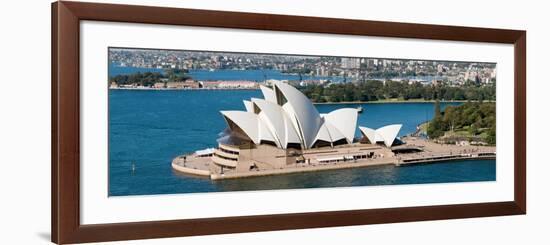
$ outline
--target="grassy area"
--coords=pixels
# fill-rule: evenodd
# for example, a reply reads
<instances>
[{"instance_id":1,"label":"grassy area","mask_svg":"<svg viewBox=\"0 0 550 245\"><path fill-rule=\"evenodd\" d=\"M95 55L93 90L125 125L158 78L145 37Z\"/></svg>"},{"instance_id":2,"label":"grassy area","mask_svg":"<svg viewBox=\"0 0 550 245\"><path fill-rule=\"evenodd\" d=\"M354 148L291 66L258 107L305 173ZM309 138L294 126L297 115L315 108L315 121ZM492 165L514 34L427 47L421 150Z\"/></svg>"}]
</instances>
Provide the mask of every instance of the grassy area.
<instances>
[{"instance_id":1,"label":"grassy area","mask_svg":"<svg viewBox=\"0 0 550 245\"><path fill-rule=\"evenodd\" d=\"M444 135L437 139L445 141L454 142L459 140L474 141L483 141L487 137L489 129L485 128L481 129L480 128L476 134L471 133L469 125L458 129L449 130L444 132ZM426 133L430 122L425 122L419 125L420 131Z\"/></svg>"},{"instance_id":2,"label":"grassy area","mask_svg":"<svg viewBox=\"0 0 550 245\"><path fill-rule=\"evenodd\" d=\"M445 136L443 137L472 137L474 136L469 130L467 127L463 128L454 130L448 131L445 132Z\"/></svg>"},{"instance_id":3,"label":"grassy area","mask_svg":"<svg viewBox=\"0 0 550 245\"><path fill-rule=\"evenodd\" d=\"M471 142L485 142L488 144L496 144L496 129L495 125L496 113L496 107L495 103L480 103L478 102L466 103L456 106L447 106L443 112L441 112L440 105L437 101L434 105L434 117L428 126L427 132L430 138L448 142L470 141Z\"/></svg>"},{"instance_id":4,"label":"grassy area","mask_svg":"<svg viewBox=\"0 0 550 245\"><path fill-rule=\"evenodd\" d=\"M420 123L419 127L421 131L422 132L426 133L427 131L427 127L428 129L429 122L425 122L421 124Z\"/></svg>"},{"instance_id":5,"label":"grassy area","mask_svg":"<svg viewBox=\"0 0 550 245\"><path fill-rule=\"evenodd\" d=\"M443 136L439 137L440 140L452 142L460 141L479 142L485 142L485 140L484 140L488 135L489 131L490 130L486 128L477 130L477 132L475 133L471 132L469 125L461 128L447 131L445 131Z\"/></svg>"}]
</instances>

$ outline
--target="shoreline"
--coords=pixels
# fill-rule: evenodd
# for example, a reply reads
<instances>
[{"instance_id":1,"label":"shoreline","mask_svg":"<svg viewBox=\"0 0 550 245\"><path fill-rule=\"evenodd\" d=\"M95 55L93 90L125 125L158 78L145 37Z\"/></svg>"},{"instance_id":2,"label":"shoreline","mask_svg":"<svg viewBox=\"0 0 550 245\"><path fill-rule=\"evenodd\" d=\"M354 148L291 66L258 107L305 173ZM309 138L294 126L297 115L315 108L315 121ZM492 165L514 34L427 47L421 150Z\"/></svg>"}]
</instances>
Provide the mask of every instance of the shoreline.
<instances>
[{"instance_id":1,"label":"shoreline","mask_svg":"<svg viewBox=\"0 0 550 245\"><path fill-rule=\"evenodd\" d=\"M331 102L312 102L313 104L324 105L328 105L335 104L333 105L346 104L389 104L396 103L394 104L405 103L434 103L437 101L435 100L426 100L420 99L422 100L387 100L365 101L353 101ZM472 100L468 101L469 100L439 100L439 102L444 103L460 103L473 102ZM494 103L497 101L485 100L481 102L484 103Z\"/></svg>"},{"instance_id":2,"label":"shoreline","mask_svg":"<svg viewBox=\"0 0 550 245\"><path fill-rule=\"evenodd\" d=\"M437 101L435 100L414 99L408 100L404 100L401 99L397 100L387 100L365 101L352 101L330 102L312 102L313 104L318 105L334 105L357 104L389 104L396 103L394 104L405 103L433 103ZM261 90L258 88L113 88L109 87L108 90L116 90L139 91L216 91L239 90ZM476 102L478 101L466 100L439 100L439 102L446 103L457 103ZM497 101L489 100L485 100L481 103L494 103Z\"/></svg>"},{"instance_id":3,"label":"shoreline","mask_svg":"<svg viewBox=\"0 0 550 245\"><path fill-rule=\"evenodd\" d=\"M118 90L139 91L150 91L148 90L155 91L189 91L203 91L230 90L261 90L258 88L112 88L110 87L107 89L112 90Z\"/></svg>"},{"instance_id":4,"label":"shoreline","mask_svg":"<svg viewBox=\"0 0 550 245\"><path fill-rule=\"evenodd\" d=\"M281 175L287 174L313 172L344 169L355 168L359 168L388 165L392 165L396 167L429 164L434 164L451 162L465 160L496 160L496 155L485 156L475 155L464 155L458 154L456 155L446 155L439 159L420 158L416 159L406 159L409 161L404 161L400 159L381 159L377 161L359 162L354 162L326 165L304 166L298 166L280 169L275 169L259 171L239 173L227 173L223 174L217 173L212 173L207 170L202 170L195 168L182 166L175 161L176 159L171 163L173 169L182 173L205 177L215 181L216 180L231 179L266 176Z\"/></svg>"},{"instance_id":5,"label":"shoreline","mask_svg":"<svg viewBox=\"0 0 550 245\"><path fill-rule=\"evenodd\" d=\"M331 152L321 151L300 152L305 162L287 163L283 166L274 167L259 160L249 159L244 159L243 163L251 160L257 168L244 168L239 170L231 169L224 171L223 167L219 170L219 165L211 159L217 155L226 153L214 152L210 157L201 157L194 154L176 156L171 163L174 170L184 173L208 177L212 180L231 179L305 172L312 172L337 169L354 168L382 165L393 165L397 167L402 166L421 164L434 164L459 160L487 160L496 159L496 150L494 146L482 146L447 144L442 144L416 137L405 137L404 145L391 148L383 148L375 145L358 143L338 148L331 148ZM340 159L336 161L322 162L326 157ZM371 157L355 157L370 152ZM308 159L306 163L304 158Z\"/></svg>"},{"instance_id":6,"label":"shoreline","mask_svg":"<svg viewBox=\"0 0 550 245\"><path fill-rule=\"evenodd\" d=\"M260 172L239 173L239 174L231 173L233 174L210 174L210 179L214 180L235 179L240 178L257 177L279 175L298 173L316 172L321 171L337 170L355 168L363 168L368 167L392 165L396 167L429 164L445 163L464 160L495 160L497 157L489 156L475 156L477 157L469 156L457 156L457 157L438 160L425 160L406 162L407 163L386 161L373 162L348 163L333 165L307 167L297 167L293 168L269 170Z\"/></svg>"}]
</instances>

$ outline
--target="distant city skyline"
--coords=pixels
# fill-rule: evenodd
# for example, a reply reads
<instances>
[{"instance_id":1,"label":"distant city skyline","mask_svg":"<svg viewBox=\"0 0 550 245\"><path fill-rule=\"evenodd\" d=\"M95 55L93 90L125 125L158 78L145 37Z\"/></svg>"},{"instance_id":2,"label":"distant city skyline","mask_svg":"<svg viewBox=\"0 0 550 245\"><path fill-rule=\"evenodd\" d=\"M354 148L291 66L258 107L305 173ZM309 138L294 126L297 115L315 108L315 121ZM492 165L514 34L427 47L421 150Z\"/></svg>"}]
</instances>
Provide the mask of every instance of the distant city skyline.
<instances>
[{"instance_id":1,"label":"distant city skyline","mask_svg":"<svg viewBox=\"0 0 550 245\"><path fill-rule=\"evenodd\" d=\"M109 48L109 62L114 63L118 66L166 69L203 70L276 70L286 74L298 74L307 76L328 77L343 77L346 82L357 82L372 79L412 81L416 80L426 83L431 83L435 80L446 82L452 85L460 85L470 82L481 84L496 84L496 63L404 59L384 58L306 55L273 54L207 51L171 50L128 48Z\"/></svg>"}]
</instances>

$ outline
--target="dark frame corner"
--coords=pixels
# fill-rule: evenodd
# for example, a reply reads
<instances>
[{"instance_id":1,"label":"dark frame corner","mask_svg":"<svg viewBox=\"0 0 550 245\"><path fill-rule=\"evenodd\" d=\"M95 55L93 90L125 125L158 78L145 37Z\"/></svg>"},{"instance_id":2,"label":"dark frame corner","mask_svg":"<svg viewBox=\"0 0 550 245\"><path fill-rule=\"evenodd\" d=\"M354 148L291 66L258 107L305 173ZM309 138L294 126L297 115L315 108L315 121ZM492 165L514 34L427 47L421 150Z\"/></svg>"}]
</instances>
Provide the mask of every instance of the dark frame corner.
<instances>
[{"instance_id":1,"label":"dark frame corner","mask_svg":"<svg viewBox=\"0 0 550 245\"><path fill-rule=\"evenodd\" d=\"M58 244L200 235L327 227L417 221L526 214L526 31L464 27L341 19L201 10L61 1L52 3L52 44L51 102L52 106L51 205L51 240ZM79 66L79 24L81 20L87 20L229 28L302 32L443 40L484 42L514 44L515 73L515 95L514 110L515 114L514 201L486 203L340 211L198 219L90 225L80 225L79 188L80 129Z\"/></svg>"}]
</instances>

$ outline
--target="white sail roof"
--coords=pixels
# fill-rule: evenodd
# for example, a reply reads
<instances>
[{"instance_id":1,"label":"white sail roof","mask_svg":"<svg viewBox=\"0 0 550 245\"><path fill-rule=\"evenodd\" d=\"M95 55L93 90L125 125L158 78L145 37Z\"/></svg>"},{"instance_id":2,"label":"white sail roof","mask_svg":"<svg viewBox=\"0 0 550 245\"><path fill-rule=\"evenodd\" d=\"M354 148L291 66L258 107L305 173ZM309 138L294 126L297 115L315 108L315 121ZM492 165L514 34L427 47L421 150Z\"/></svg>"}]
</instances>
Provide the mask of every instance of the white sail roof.
<instances>
[{"instance_id":1,"label":"white sail roof","mask_svg":"<svg viewBox=\"0 0 550 245\"><path fill-rule=\"evenodd\" d=\"M337 127L333 126L333 124L327 121L325 121L324 124L327 129L329 132L332 142L334 142L342 139L346 139L346 137ZM352 142L353 138L353 136L351 140ZM349 143L351 143L350 141Z\"/></svg>"},{"instance_id":2,"label":"white sail roof","mask_svg":"<svg viewBox=\"0 0 550 245\"><path fill-rule=\"evenodd\" d=\"M310 147L311 147L319 140L330 142L332 143L342 139L345 139L345 136L334 126L329 122L325 121L326 122L323 122L315 138L315 139Z\"/></svg>"},{"instance_id":3,"label":"white sail roof","mask_svg":"<svg viewBox=\"0 0 550 245\"><path fill-rule=\"evenodd\" d=\"M260 86L264 99L253 98L243 101L246 111L221 111L230 129L244 135L256 144L260 144L262 140L274 142L280 148L285 148L290 144L299 144L305 149L312 147L318 139L332 143L343 139L352 144L357 125L357 110L352 108L345 108L321 115L308 98L295 88L277 80L273 85L273 89L264 86Z\"/></svg>"},{"instance_id":4,"label":"white sail roof","mask_svg":"<svg viewBox=\"0 0 550 245\"><path fill-rule=\"evenodd\" d=\"M377 134L381 136L384 142L387 147L391 147L400 130L402 126L401 124L396 124L392 125L388 125L380 128L376 130Z\"/></svg>"},{"instance_id":5,"label":"white sail roof","mask_svg":"<svg viewBox=\"0 0 550 245\"><path fill-rule=\"evenodd\" d=\"M330 133L327 127L326 128L326 124L322 124L311 146L310 144L310 147L312 147L314 143L320 140L328 142L333 142L330 136Z\"/></svg>"},{"instance_id":6,"label":"white sail roof","mask_svg":"<svg viewBox=\"0 0 550 245\"><path fill-rule=\"evenodd\" d=\"M258 126L258 118L256 114L250 112L240 111L220 111L225 118L231 130L237 130L233 127L237 127L245 133L248 138L256 144L260 144L260 140Z\"/></svg>"},{"instance_id":7,"label":"white sail roof","mask_svg":"<svg viewBox=\"0 0 550 245\"><path fill-rule=\"evenodd\" d=\"M278 146L281 146L281 148L286 148L285 137L286 139L286 129L284 114L281 108L277 104L264 100L253 98L252 102L259 110L258 115L261 121L265 123L267 127L271 130L274 137L274 139Z\"/></svg>"},{"instance_id":8,"label":"white sail roof","mask_svg":"<svg viewBox=\"0 0 550 245\"><path fill-rule=\"evenodd\" d=\"M260 85L260 88L265 100L271 102L276 103L276 100L275 93L272 89L262 85Z\"/></svg>"},{"instance_id":9,"label":"white sail roof","mask_svg":"<svg viewBox=\"0 0 550 245\"><path fill-rule=\"evenodd\" d=\"M344 109L339 109L323 115L323 118L341 132L349 143L352 143L356 131L358 114L358 110L354 108L342 108Z\"/></svg>"},{"instance_id":10,"label":"white sail roof","mask_svg":"<svg viewBox=\"0 0 550 245\"><path fill-rule=\"evenodd\" d=\"M284 150L289 143L296 143L300 144L301 142L300 138L295 128L292 123L287 114L283 109L283 108L274 103L265 100L257 99L252 99L252 101L260 110L259 116L263 120L272 128L275 136L278 141Z\"/></svg>"},{"instance_id":11,"label":"white sail roof","mask_svg":"<svg viewBox=\"0 0 550 245\"><path fill-rule=\"evenodd\" d=\"M243 100L243 102L245 106L246 111L249 112L253 112L253 106L252 102L247 100Z\"/></svg>"},{"instance_id":12,"label":"white sail roof","mask_svg":"<svg viewBox=\"0 0 550 245\"><path fill-rule=\"evenodd\" d=\"M379 142L383 142L387 147L391 147L400 130L402 126L401 124L395 124L391 125L388 125L375 130L370 128L364 127L359 127L360 130L363 135L368 138L370 142L374 144Z\"/></svg>"},{"instance_id":13,"label":"white sail roof","mask_svg":"<svg viewBox=\"0 0 550 245\"><path fill-rule=\"evenodd\" d=\"M295 120L298 127L298 130L305 146L311 146L313 143L321 125L321 118L316 108L307 97L295 88L282 82L274 82L274 88L275 96L279 105L289 107L293 110L286 110L291 120Z\"/></svg>"},{"instance_id":14,"label":"white sail roof","mask_svg":"<svg viewBox=\"0 0 550 245\"><path fill-rule=\"evenodd\" d=\"M284 114L285 126L285 136L286 136L284 144L286 146L291 143L301 144L301 142L302 142L298 133L292 122L286 114Z\"/></svg>"},{"instance_id":15,"label":"white sail roof","mask_svg":"<svg viewBox=\"0 0 550 245\"><path fill-rule=\"evenodd\" d=\"M376 130L375 130L371 128L363 127L359 127L360 130L362 134L363 135L373 144L375 144L377 142L376 137Z\"/></svg>"},{"instance_id":16,"label":"white sail roof","mask_svg":"<svg viewBox=\"0 0 550 245\"><path fill-rule=\"evenodd\" d=\"M278 141L273 134L273 132L263 120L258 120L258 133L259 141L261 142L262 140L267 141L273 142L279 147L281 147Z\"/></svg>"}]
</instances>

